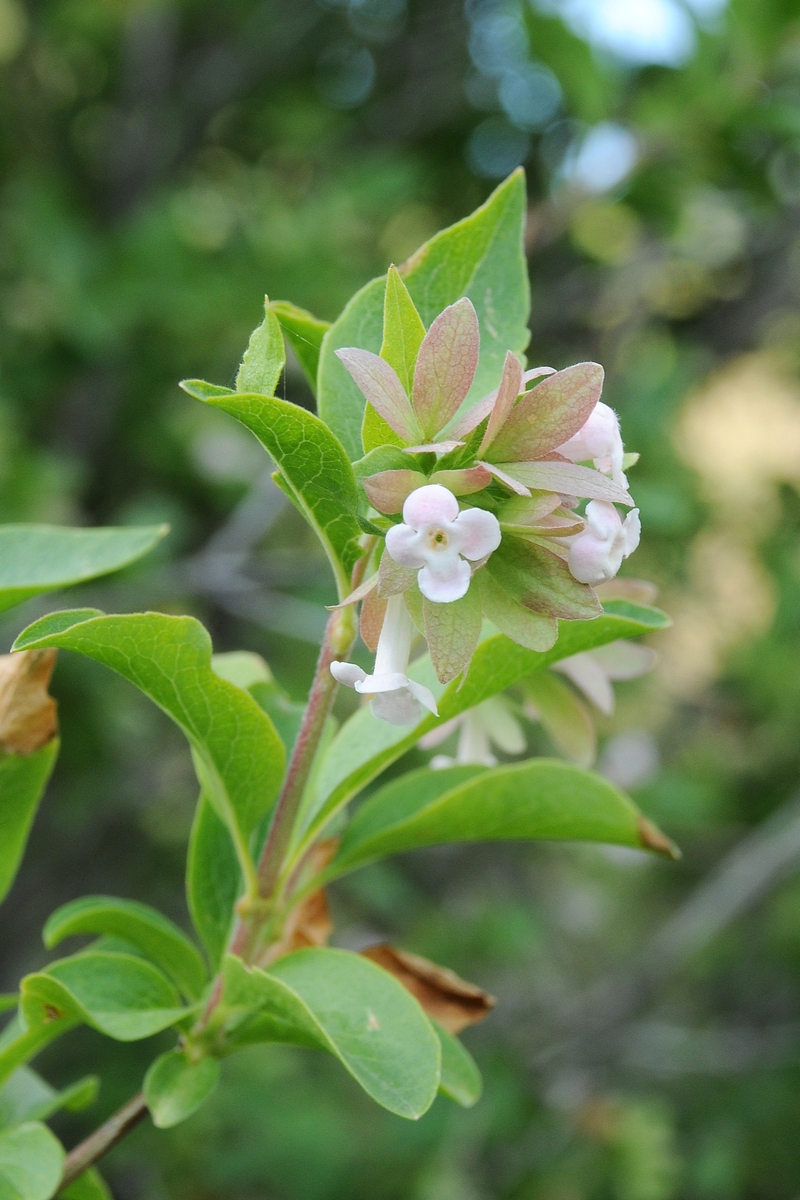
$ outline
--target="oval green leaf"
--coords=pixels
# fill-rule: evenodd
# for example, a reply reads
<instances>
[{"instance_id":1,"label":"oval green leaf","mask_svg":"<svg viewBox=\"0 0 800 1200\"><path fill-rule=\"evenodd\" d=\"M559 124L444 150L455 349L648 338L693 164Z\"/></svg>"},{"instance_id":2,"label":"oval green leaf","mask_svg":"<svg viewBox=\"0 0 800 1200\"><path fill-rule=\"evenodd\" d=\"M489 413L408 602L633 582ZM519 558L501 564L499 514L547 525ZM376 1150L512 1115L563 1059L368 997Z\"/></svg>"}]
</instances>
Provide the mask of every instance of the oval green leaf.
<instances>
[{"instance_id":1,"label":"oval green leaf","mask_svg":"<svg viewBox=\"0 0 800 1200\"><path fill-rule=\"evenodd\" d=\"M173 1050L162 1055L153 1062L146 1075L144 1083L144 1095L154 1123L159 1128L170 1128L182 1122L194 1113L214 1091L219 1081L220 1069L218 1061L212 1058L205 1058L195 1063L189 1062L181 1050Z\"/></svg>"},{"instance_id":2,"label":"oval green leaf","mask_svg":"<svg viewBox=\"0 0 800 1200\"><path fill-rule=\"evenodd\" d=\"M4 1200L50 1200L57 1188L62 1174L64 1155L62 1146L46 1126L37 1122L27 1122L0 1134L0 1197Z\"/></svg>"}]
</instances>

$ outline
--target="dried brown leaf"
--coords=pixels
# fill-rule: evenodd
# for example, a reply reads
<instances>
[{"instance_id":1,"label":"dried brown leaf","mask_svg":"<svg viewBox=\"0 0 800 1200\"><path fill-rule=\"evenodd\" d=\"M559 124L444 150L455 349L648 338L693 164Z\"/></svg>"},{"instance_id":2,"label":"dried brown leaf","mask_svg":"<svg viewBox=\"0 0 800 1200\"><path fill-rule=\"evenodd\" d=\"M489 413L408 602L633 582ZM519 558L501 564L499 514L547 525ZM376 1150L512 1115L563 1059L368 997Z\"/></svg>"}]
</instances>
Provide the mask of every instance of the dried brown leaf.
<instances>
[{"instance_id":1,"label":"dried brown leaf","mask_svg":"<svg viewBox=\"0 0 800 1200\"><path fill-rule=\"evenodd\" d=\"M387 943L382 943L367 948L360 953L396 977L416 998L425 1012L450 1033L456 1034L466 1027L484 1019L496 1004L496 999L480 988L464 980L447 968L438 965L423 957L403 951Z\"/></svg>"},{"instance_id":2,"label":"dried brown leaf","mask_svg":"<svg viewBox=\"0 0 800 1200\"><path fill-rule=\"evenodd\" d=\"M57 703L48 693L47 689L55 664L57 651L53 649L25 651L10 655L0 655L0 748L8 754L29 755L50 741L57 732Z\"/></svg>"}]
</instances>

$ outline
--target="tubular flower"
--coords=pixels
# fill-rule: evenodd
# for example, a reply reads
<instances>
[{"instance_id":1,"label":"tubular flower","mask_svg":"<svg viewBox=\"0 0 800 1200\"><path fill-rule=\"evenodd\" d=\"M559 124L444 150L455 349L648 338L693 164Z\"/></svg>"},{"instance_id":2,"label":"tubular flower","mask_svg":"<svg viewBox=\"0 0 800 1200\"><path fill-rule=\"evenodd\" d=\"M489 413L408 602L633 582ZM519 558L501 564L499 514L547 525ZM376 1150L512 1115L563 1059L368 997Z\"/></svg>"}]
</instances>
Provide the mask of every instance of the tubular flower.
<instances>
[{"instance_id":1,"label":"tubular flower","mask_svg":"<svg viewBox=\"0 0 800 1200\"><path fill-rule=\"evenodd\" d=\"M406 674L414 629L402 595L396 595L389 598L376 652L375 664L371 676L355 664L335 661L331 663L331 673L337 681L355 689L360 694L370 696L373 715L391 724L400 726L416 724L422 718L424 708L438 715L435 699L429 689L409 679Z\"/></svg>"},{"instance_id":2,"label":"tubular flower","mask_svg":"<svg viewBox=\"0 0 800 1200\"><path fill-rule=\"evenodd\" d=\"M436 771L454 765L474 765L495 766L498 760L492 752L492 744L508 755L517 755L523 753L526 747L525 737L520 724L502 697L492 697L420 738L418 745L423 750L431 749L441 744L456 729L460 730L455 758L447 755L436 755L430 761L430 767Z\"/></svg>"},{"instance_id":3,"label":"tubular flower","mask_svg":"<svg viewBox=\"0 0 800 1200\"><path fill-rule=\"evenodd\" d=\"M478 507L459 512L458 502L452 492L438 484L428 484L413 491L403 505L403 524L393 526L386 534L386 550L394 561L405 567L418 570L418 585L423 596L436 603L448 603L461 599L469 588L472 572L470 563L485 558L500 546L501 535L500 525L495 515Z\"/></svg>"},{"instance_id":4,"label":"tubular flower","mask_svg":"<svg viewBox=\"0 0 800 1200\"><path fill-rule=\"evenodd\" d=\"M615 484L627 489L627 479L623 471L624 449L617 414L607 405L599 400L584 425L565 443L556 448L559 454L575 463L591 460L597 470L612 477Z\"/></svg>"},{"instance_id":5,"label":"tubular flower","mask_svg":"<svg viewBox=\"0 0 800 1200\"><path fill-rule=\"evenodd\" d=\"M552 668L567 676L592 704L609 717L614 711L615 701L612 683L639 678L651 670L656 663L656 654L651 648L625 640L619 640L591 651L581 653L562 660Z\"/></svg>"},{"instance_id":6,"label":"tubular flower","mask_svg":"<svg viewBox=\"0 0 800 1200\"><path fill-rule=\"evenodd\" d=\"M638 509L631 510L623 522L613 503L593 499L585 509L585 529L571 540L568 562L570 573L580 582L592 586L611 579L616 575L622 563L638 546L641 528Z\"/></svg>"}]
</instances>

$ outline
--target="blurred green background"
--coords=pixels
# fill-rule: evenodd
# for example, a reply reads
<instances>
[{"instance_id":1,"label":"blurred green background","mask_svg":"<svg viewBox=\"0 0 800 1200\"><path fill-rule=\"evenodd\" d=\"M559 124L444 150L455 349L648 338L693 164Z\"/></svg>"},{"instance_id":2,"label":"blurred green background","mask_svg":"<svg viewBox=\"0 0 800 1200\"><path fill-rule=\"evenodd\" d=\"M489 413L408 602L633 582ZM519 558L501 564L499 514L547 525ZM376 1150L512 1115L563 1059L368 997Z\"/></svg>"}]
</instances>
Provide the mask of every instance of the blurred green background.
<instances>
[{"instance_id":1,"label":"blurred green background","mask_svg":"<svg viewBox=\"0 0 800 1200\"><path fill-rule=\"evenodd\" d=\"M332 1061L284 1048L250 1052L226 1063L223 1087L204 1110L169 1134L142 1127L105 1164L117 1200L780 1200L800 1196L800 196L800 3L792 0L145 0L0 0L0 520L86 524L170 521L173 533L154 556L125 575L63 599L121 611L150 607L200 616L221 648L262 652L287 690L302 698L332 590L324 562L296 514L280 500L258 445L225 416L192 403L175 385L185 375L229 383L267 291L333 319L354 289L478 203L518 163L528 168L533 364L599 359L629 447L643 455L630 480L643 515L644 541L626 573L655 580L675 627L657 638L658 671L619 688L617 715L603 723L600 763L685 850L679 866L620 851L565 846L443 848L363 871L333 890L338 944L356 948L384 937L445 963L499 996L496 1012L465 1038L486 1073L486 1096L467 1114L441 1099L417 1126L377 1110ZM65 747L19 878L0 916L0 991L45 960L38 931L56 904L92 890L145 899L187 924L180 877L196 788L181 736L127 684L92 664L64 654L55 677ZM104 1083L95 1108L59 1125L69 1145L136 1089L155 1047L112 1044L84 1030L55 1045L38 1064L55 1083L100 1069ZM35 602L3 621L3 644L49 605ZM298 367L288 366L288 398L311 404ZM553 752L535 729L532 750Z\"/></svg>"}]
</instances>

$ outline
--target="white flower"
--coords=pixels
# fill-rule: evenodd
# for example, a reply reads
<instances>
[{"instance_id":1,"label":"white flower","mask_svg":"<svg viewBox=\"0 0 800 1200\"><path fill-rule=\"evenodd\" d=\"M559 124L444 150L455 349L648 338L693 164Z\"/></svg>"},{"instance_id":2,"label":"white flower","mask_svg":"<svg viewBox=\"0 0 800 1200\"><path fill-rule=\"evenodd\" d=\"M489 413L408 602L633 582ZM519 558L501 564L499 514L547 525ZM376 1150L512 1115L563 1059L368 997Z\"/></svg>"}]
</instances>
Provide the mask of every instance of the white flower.
<instances>
[{"instance_id":1,"label":"white flower","mask_svg":"<svg viewBox=\"0 0 800 1200\"><path fill-rule=\"evenodd\" d=\"M494 697L463 713L422 737L417 745L425 751L439 745L456 729L460 730L455 759L446 755L435 755L430 762L431 769L441 769L454 765L476 765L493 766L497 764L497 759L491 752L492 743L508 755L521 754L527 746L521 726L502 697Z\"/></svg>"},{"instance_id":2,"label":"white flower","mask_svg":"<svg viewBox=\"0 0 800 1200\"><path fill-rule=\"evenodd\" d=\"M622 562L638 547L641 528L638 509L631 510L623 522L615 506L607 501L592 500L585 509L585 529L571 540L568 561L570 571L575 579L584 584L595 585L613 578L617 574Z\"/></svg>"},{"instance_id":3,"label":"white flower","mask_svg":"<svg viewBox=\"0 0 800 1200\"><path fill-rule=\"evenodd\" d=\"M552 668L567 676L592 704L609 716L613 714L615 703L612 682L635 679L649 672L656 663L656 653L648 647L624 640L619 640L591 651L578 654L562 660Z\"/></svg>"},{"instance_id":4,"label":"white flower","mask_svg":"<svg viewBox=\"0 0 800 1200\"><path fill-rule=\"evenodd\" d=\"M612 477L615 483L627 489L628 484L622 468L624 453L618 418L612 409L599 400L587 421L573 437L556 449L558 453L576 463L592 460L596 469Z\"/></svg>"},{"instance_id":5,"label":"white flower","mask_svg":"<svg viewBox=\"0 0 800 1200\"><path fill-rule=\"evenodd\" d=\"M353 688L362 695L370 696L373 715L391 724L401 726L417 724L423 715L423 707L438 716L435 698L428 688L409 679L406 674L414 629L402 595L396 595L389 598L377 648L373 674L369 675L356 664L334 661L330 667L331 673L337 681Z\"/></svg>"},{"instance_id":6,"label":"white flower","mask_svg":"<svg viewBox=\"0 0 800 1200\"><path fill-rule=\"evenodd\" d=\"M460 512L456 497L446 488L438 484L428 484L413 491L404 502L402 513L404 523L392 527L386 534L386 550L395 561L405 567L419 570L418 582L421 593L432 602L445 603L456 601L465 595L470 585L471 569L468 560L475 561L485 558L499 546L501 539L500 523L492 513L475 507Z\"/></svg>"}]
</instances>

